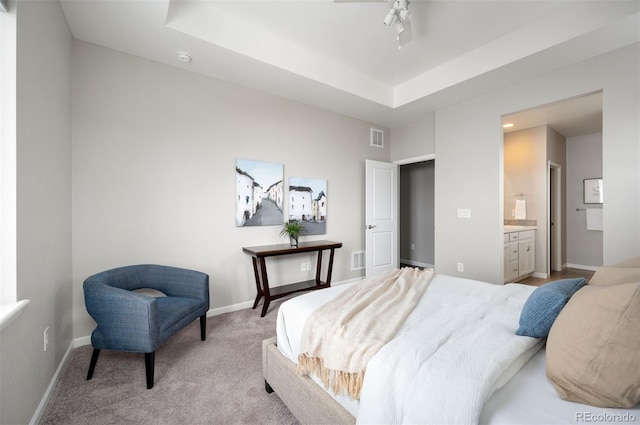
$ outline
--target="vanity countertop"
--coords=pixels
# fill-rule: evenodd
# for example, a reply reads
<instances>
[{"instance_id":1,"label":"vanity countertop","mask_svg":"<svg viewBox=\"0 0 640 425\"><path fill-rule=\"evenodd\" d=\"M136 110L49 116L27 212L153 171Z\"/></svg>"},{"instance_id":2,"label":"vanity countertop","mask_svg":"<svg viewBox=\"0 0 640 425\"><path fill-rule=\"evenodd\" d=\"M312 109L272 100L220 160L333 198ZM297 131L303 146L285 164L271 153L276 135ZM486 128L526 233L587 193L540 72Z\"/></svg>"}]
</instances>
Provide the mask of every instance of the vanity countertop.
<instances>
[{"instance_id":1,"label":"vanity countertop","mask_svg":"<svg viewBox=\"0 0 640 425\"><path fill-rule=\"evenodd\" d=\"M522 231L531 230L536 230L538 226L533 226L513 225L504 225L504 233L509 233Z\"/></svg>"}]
</instances>

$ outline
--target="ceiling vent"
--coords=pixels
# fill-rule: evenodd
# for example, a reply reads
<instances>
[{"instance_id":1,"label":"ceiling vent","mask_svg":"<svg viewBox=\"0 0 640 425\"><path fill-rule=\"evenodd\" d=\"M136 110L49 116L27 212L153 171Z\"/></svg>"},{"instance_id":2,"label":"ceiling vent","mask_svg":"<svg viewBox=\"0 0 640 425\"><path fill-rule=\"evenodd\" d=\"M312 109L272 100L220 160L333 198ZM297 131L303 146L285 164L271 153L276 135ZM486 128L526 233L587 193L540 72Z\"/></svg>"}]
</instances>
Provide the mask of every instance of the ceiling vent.
<instances>
[{"instance_id":1,"label":"ceiling vent","mask_svg":"<svg viewBox=\"0 0 640 425\"><path fill-rule=\"evenodd\" d=\"M384 147L384 132L381 130L373 128L371 128L370 137L370 146L382 148Z\"/></svg>"}]
</instances>

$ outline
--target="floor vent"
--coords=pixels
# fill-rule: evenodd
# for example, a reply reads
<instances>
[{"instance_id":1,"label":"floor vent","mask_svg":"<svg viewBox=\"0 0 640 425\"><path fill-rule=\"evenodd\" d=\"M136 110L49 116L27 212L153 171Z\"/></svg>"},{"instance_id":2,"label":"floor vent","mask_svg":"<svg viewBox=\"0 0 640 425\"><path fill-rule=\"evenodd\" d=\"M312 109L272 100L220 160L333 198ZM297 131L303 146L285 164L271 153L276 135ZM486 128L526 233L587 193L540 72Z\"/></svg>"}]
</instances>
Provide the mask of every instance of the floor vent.
<instances>
[{"instance_id":1,"label":"floor vent","mask_svg":"<svg viewBox=\"0 0 640 425\"><path fill-rule=\"evenodd\" d=\"M351 271L352 270L360 270L365 268L365 264L366 260L365 251L352 251Z\"/></svg>"},{"instance_id":2,"label":"floor vent","mask_svg":"<svg viewBox=\"0 0 640 425\"><path fill-rule=\"evenodd\" d=\"M373 128L371 128L371 134L370 132L371 138L370 145L374 147L384 148L384 132L381 130Z\"/></svg>"}]
</instances>

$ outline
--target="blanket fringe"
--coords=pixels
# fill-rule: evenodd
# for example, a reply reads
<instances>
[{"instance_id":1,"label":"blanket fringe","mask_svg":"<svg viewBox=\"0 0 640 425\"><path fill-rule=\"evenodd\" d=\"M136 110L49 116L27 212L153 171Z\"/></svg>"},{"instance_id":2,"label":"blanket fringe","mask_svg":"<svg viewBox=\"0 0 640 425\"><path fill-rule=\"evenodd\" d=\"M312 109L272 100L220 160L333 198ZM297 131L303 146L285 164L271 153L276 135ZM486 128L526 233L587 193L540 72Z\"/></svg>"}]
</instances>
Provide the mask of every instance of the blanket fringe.
<instances>
[{"instance_id":1,"label":"blanket fringe","mask_svg":"<svg viewBox=\"0 0 640 425\"><path fill-rule=\"evenodd\" d=\"M297 371L298 375L313 375L318 377L324 385L325 389L330 390L337 395L346 394L352 399L357 400L360 398L365 371L351 372L347 372L336 370L331 370L325 367L324 362L320 357L309 357L304 353L299 355Z\"/></svg>"}]
</instances>

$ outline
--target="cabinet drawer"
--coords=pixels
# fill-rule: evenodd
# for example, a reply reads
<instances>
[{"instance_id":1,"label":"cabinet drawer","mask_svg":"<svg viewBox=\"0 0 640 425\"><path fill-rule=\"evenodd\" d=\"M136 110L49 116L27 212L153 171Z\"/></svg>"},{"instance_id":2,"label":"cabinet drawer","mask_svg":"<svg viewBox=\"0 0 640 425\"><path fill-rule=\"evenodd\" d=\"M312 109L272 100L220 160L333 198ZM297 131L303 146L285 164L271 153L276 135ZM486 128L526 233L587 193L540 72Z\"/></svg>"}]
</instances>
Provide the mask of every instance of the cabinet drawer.
<instances>
[{"instance_id":1,"label":"cabinet drawer","mask_svg":"<svg viewBox=\"0 0 640 425\"><path fill-rule=\"evenodd\" d=\"M528 231L523 231L519 232L519 237L521 240L524 239L533 239L535 236L535 230L526 230Z\"/></svg>"},{"instance_id":2,"label":"cabinet drawer","mask_svg":"<svg viewBox=\"0 0 640 425\"><path fill-rule=\"evenodd\" d=\"M511 232L513 233L509 233L510 242L511 241L515 241L519 240L519 232Z\"/></svg>"},{"instance_id":3,"label":"cabinet drawer","mask_svg":"<svg viewBox=\"0 0 640 425\"><path fill-rule=\"evenodd\" d=\"M510 280L515 281L519 276L519 267L518 260L515 260L510 262L510 267L509 276Z\"/></svg>"},{"instance_id":4,"label":"cabinet drawer","mask_svg":"<svg viewBox=\"0 0 640 425\"><path fill-rule=\"evenodd\" d=\"M514 242L510 242L509 245L509 260L512 261L517 261L519 257L519 246L518 241Z\"/></svg>"}]
</instances>

